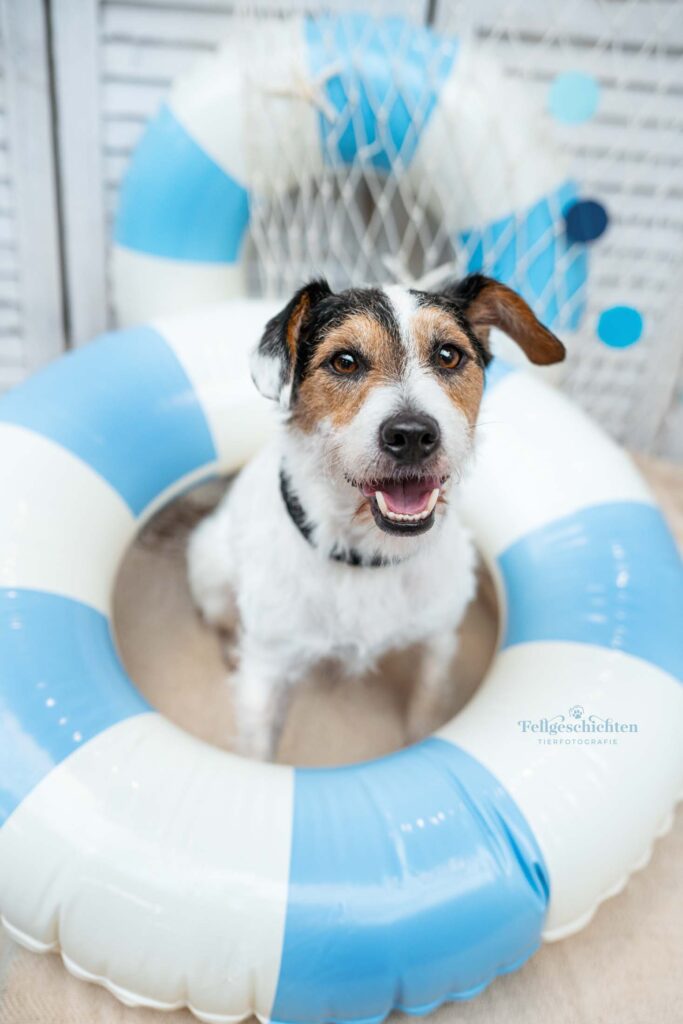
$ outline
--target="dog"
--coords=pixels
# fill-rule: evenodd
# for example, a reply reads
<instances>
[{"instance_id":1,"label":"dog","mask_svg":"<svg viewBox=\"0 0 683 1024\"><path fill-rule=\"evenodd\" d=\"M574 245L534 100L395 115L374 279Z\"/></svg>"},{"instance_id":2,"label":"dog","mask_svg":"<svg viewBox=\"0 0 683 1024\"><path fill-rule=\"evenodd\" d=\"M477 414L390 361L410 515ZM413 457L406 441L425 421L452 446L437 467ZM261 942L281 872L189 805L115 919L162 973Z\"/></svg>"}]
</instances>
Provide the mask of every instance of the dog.
<instances>
[{"instance_id":1,"label":"dog","mask_svg":"<svg viewBox=\"0 0 683 1024\"><path fill-rule=\"evenodd\" d=\"M426 732L457 644L457 628L475 591L476 555L472 540L457 513L457 487L471 460L490 350L489 329L499 327L538 365L553 364L564 359L565 347L535 316L521 296L491 278L475 273L435 294L393 286L333 292L325 280L315 280L299 289L282 311L270 320L252 357L251 372L257 389L281 407L281 425L275 436L243 470L217 509L194 530L188 545L189 583L194 600L209 625L229 629L238 617L238 665L233 680L239 748L242 753L264 760L273 757L291 690L316 664L334 659L352 676L370 670L384 653L424 644L424 668L408 709L407 736L412 741Z\"/></svg>"}]
</instances>

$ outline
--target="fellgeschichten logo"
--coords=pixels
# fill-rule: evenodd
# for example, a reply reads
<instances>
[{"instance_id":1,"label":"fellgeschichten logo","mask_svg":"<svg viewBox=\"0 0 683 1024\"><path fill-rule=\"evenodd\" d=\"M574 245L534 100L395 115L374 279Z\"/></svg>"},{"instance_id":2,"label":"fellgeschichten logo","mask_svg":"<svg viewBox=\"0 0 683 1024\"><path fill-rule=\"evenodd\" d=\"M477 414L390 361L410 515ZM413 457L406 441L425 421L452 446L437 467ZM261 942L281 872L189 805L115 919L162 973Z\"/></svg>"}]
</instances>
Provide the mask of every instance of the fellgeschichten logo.
<instances>
[{"instance_id":1,"label":"fellgeschichten logo","mask_svg":"<svg viewBox=\"0 0 683 1024\"><path fill-rule=\"evenodd\" d=\"M564 713L557 714L552 717L543 717L535 719L520 719L517 724L520 731L544 745L616 745L622 737L638 733L639 727L637 722L623 722L611 717L604 718L594 714L587 714L583 706L576 703Z\"/></svg>"}]
</instances>

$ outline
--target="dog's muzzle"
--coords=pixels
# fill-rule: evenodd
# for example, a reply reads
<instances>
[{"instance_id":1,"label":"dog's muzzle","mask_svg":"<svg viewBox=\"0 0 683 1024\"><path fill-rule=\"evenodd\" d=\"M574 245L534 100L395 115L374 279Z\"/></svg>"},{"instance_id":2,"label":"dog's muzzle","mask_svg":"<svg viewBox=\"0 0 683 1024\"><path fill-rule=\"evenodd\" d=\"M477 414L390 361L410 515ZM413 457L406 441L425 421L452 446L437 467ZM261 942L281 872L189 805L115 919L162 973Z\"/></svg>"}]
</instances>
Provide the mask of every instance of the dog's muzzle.
<instances>
[{"instance_id":1,"label":"dog's muzzle","mask_svg":"<svg viewBox=\"0 0 683 1024\"><path fill-rule=\"evenodd\" d=\"M425 414L404 413L394 414L380 425L379 440L381 451L390 456L400 465L418 465L434 454L440 445L440 429L436 419Z\"/></svg>"}]
</instances>

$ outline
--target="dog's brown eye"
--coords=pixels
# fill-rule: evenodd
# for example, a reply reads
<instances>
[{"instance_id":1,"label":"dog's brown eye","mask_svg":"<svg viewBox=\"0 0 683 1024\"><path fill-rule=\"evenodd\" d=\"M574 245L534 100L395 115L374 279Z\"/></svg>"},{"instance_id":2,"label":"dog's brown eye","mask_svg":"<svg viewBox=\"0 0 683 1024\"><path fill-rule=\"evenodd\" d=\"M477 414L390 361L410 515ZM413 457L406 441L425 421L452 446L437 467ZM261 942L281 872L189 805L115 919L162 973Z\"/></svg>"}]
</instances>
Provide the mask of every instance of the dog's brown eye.
<instances>
[{"instance_id":1,"label":"dog's brown eye","mask_svg":"<svg viewBox=\"0 0 683 1024\"><path fill-rule=\"evenodd\" d=\"M335 372L344 375L350 375L355 373L359 368L359 363L356 357L351 352L340 352L333 356L330 363Z\"/></svg>"},{"instance_id":2,"label":"dog's brown eye","mask_svg":"<svg viewBox=\"0 0 683 1024\"><path fill-rule=\"evenodd\" d=\"M438 348L436 355L436 360L439 367L448 370L452 370L457 367L461 359L460 351L453 344L444 344Z\"/></svg>"}]
</instances>

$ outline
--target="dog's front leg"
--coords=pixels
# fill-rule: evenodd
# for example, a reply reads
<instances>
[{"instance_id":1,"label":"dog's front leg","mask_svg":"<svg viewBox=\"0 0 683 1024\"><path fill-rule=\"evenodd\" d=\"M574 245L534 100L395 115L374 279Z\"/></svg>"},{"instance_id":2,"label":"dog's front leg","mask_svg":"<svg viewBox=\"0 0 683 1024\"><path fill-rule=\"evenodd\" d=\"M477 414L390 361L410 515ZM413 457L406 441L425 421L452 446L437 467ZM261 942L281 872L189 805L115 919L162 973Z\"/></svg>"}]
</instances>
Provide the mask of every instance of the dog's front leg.
<instances>
[{"instance_id":1,"label":"dog's front leg","mask_svg":"<svg viewBox=\"0 0 683 1024\"><path fill-rule=\"evenodd\" d=\"M261 760L273 760L286 715L289 695L294 679L275 659L265 659L259 652L247 649L239 650L239 667L230 680L233 688L236 731L235 748L239 754Z\"/></svg>"},{"instance_id":2,"label":"dog's front leg","mask_svg":"<svg viewBox=\"0 0 683 1024\"><path fill-rule=\"evenodd\" d=\"M452 702L455 683L450 676L451 664L457 648L458 638L454 629L429 638L425 643L419 677L414 687L409 701L406 728L407 739L412 743L424 738L447 719Z\"/></svg>"},{"instance_id":3,"label":"dog's front leg","mask_svg":"<svg viewBox=\"0 0 683 1024\"><path fill-rule=\"evenodd\" d=\"M187 553L188 577L192 599L207 624L228 632L234 631L238 621L235 593L235 567L231 542L229 507L224 500L215 511L197 526L189 538Z\"/></svg>"}]
</instances>

